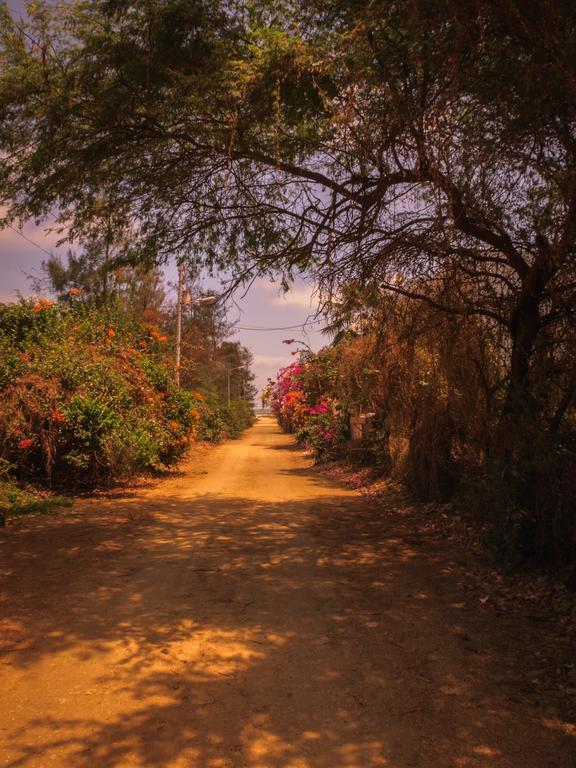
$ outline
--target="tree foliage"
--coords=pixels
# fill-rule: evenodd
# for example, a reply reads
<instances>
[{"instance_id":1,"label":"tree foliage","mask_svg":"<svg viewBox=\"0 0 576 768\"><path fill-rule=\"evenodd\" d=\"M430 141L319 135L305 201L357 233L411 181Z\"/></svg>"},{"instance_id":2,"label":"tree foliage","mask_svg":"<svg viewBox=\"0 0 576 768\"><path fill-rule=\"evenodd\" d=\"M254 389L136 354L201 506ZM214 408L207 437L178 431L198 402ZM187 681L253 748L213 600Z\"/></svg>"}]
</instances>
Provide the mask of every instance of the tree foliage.
<instances>
[{"instance_id":1,"label":"tree foliage","mask_svg":"<svg viewBox=\"0 0 576 768\"><path fill-rule=\"evenodd\" d=\"M425 303L455 318L477 317L501 338L507 360L504 415L544 407L552 421L574 393L574 269L576 225L576 10L569 0L466 0L457 4L442 0L313 1L304 10L297 3L180 1L100 2L56 7L34 3L25 27L3 10L0 144L5 160L0 176L1 197L11 216L45 216L56 206L76 237L94 221L102 200L137 230L122 249L125 258L153 260L184 251L214 268L233 268L240 281L260 272L305 270L319 280L329 301L346 283L377 280L379 289ZM554 371L554 394L548 402L535 402L533 370L543 357Z\"/></svg>"}]
</instances>

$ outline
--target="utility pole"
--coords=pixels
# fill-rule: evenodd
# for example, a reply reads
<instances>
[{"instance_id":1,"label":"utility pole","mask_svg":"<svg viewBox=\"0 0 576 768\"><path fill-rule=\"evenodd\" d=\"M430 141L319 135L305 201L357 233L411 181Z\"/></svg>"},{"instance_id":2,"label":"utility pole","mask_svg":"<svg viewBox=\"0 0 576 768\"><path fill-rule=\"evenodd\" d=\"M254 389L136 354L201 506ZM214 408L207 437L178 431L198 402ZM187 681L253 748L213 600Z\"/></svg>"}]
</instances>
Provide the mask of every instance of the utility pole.
<instances>
[{"instance_id":1,"label":"utility pole","mask_svg":"<svg viewBox=\"0 0 576 768\"><path fill-rule=\"evenodd\" d=\"M184 277L185 272L183 262L179 262L178 267L177 311L176 324L175 368L175 380L178 388L180 385L181 344L182 332L182 319L183 299Z\"/></svg>"}]
</instances>

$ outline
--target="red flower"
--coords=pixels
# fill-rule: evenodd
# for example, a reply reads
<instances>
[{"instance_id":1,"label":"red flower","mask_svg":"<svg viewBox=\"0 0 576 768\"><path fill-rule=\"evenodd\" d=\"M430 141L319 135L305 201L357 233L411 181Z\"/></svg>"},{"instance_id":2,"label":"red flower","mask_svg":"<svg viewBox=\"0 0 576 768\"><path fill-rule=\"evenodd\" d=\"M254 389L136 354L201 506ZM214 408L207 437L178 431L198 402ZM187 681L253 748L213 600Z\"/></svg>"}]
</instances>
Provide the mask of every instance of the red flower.
<instances>
[{"instance_id":1,"label":"red flower","mask_svg":"<svg viewBox=\"0 0 576 768\"><path fill-rule=\"evenodd\" d=\"M51 413L51 417L54 422L61 423L65 422L66 420L65 416L62 413L55 409L52 409Z\"/></svg>"},{"instance_id":2,"label":"red flower","mask_svg":"<svg viewBox=\"0 0 576 768\"><path fill-rule=\"evenodd\" d=\"M33 445L33 441L29 438L24 438L18 443L18 447L22 450L26 450L30 449Z\"/></svg>"}]
</instances>

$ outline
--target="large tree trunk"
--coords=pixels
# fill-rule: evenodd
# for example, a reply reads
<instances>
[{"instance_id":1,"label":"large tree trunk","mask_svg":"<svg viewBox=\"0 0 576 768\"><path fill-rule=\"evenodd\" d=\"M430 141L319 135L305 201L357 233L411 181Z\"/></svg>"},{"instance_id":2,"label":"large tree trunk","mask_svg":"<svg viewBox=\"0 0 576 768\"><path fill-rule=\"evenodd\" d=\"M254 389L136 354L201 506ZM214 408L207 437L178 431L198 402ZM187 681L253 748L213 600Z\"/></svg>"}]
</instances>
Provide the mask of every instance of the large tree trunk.
<instances>
[{"instance_id":1,"label":"large tree trunk","mask_svg":"<svg viewBox=\"0 0 576 768\"><path fill-rule=\"evenodd\" d=\"M516 307L511 320L510 327L512 339L512 348L510 364L508 389L503 414L508 415L524 410L531 401L530 364L540 325L539 308L540 302L534 298L530 301Z\"/></svg>"},{"instance_id":2,"label":"large tree trunk","mask_svg":"<svg viewBox=\"0 0 576 768\"><path fill-rule=\"evenodd\" d=\"M549 252L542 249L525 279L517 302L511 315L509 326L512 340L512 349L510 363L508 391L504 407L504 415L519 414L534 405L530 376L531 359L541 326L540 311L546 286L553 273L552 264Z\"/></svg>"}]
</instances>

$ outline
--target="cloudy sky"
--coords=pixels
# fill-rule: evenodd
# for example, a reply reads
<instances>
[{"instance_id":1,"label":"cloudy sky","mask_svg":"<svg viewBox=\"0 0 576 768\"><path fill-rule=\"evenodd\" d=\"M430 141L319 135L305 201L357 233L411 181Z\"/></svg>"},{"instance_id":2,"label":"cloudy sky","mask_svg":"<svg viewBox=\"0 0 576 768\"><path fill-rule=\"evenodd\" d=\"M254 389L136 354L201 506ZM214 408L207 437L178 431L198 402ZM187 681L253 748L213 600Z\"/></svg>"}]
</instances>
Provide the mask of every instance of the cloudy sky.
<instances>
[{"instance_id":1,"label":"cloudy sky","mask_svg":"<svg viewBox=\"0 0 576 768\"><path fill-rule=\"evenodd\" d=\"M276 284L261 280L255 283L244 298L240 292L234 297L238 307L230 306L230 319L236 321L238 326L250 326L262 328L282 328L306 323L314 313L316 304L311 287L300 280L288 294L282 294ZM55 248L56 235L51 235L42 227L29 223L20 230L5 229L0 231L0 301L16 301L19 292L26 296L32 295L30 277L39 276L41 263L51 252L65 254L67 247ZM326 337L319 333L320 325L316 323L301 330L297 328L284 330L236 330L232 340L238 340L252 351L254 356L254 371L257 377L256 383L260 390L269 376L273 377L279 368L293 361L290 353L295 347L282 344L282 340L288 338L299 338L305 340L314 350L326 343ZM175 269L168 267L165 271L167 282L175 282Z\"/></svg>"}]
</instances>

